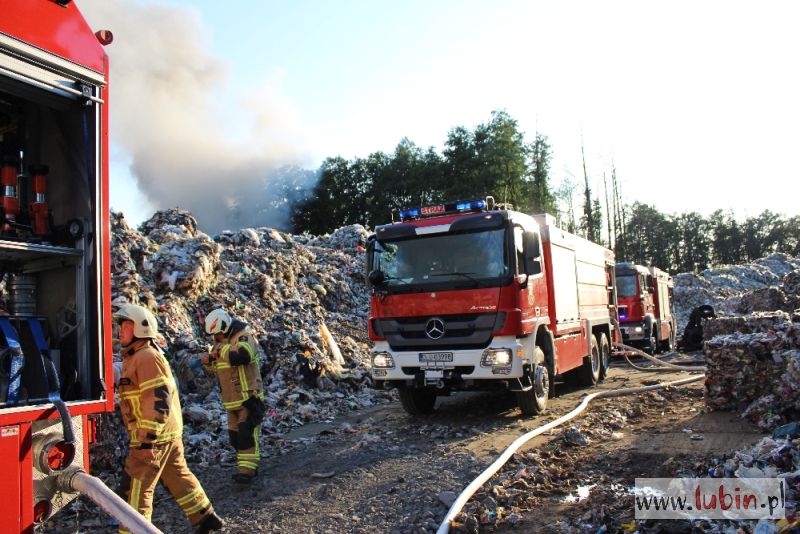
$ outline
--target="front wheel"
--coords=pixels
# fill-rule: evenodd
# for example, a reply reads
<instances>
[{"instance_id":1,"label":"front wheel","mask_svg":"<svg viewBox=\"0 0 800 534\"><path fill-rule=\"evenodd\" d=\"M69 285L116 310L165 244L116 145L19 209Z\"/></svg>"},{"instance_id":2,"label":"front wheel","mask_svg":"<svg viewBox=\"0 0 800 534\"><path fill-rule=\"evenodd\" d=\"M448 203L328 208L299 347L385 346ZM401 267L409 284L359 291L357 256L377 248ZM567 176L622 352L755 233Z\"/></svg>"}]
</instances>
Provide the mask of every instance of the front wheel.
<instances>
[{"instance_id":1,"label":"front wheel","mask_svg":"<svg viewBox=\"0 0 800 534\"><path fill-rule=\"evenodd\" d=\"M545 412L546 410L550 393L550 376L545 362L544 354L541 348L536 347L534 354L534 361L536 362L531 379L532 383L532 389L525 391L519 391L515 392L517 404L524 415L537 415Z\"/></svg>"},{"instance_id":2,"label":"front wheel","mask_svg":"<svg viewBox=\"0 0 800 534\"><path fill-rule=\"evenodd\" d=\"M655 326L652 324L648 331L648 337L645 343L644 350L647 354L651 355L655 355L657 353L658 347L657 339L654 330Z\"/></svg>"},{"instance_id":3,"label":"front wheel","mask_svg":"<svg viewBox=\"0 0 800 534\"><path fill-rule=\"evenodd\" d=\"M424 415L432 412L436 401L436 392L428 389L399 388L399 394L400 400L403 407L406 412L411 415Z\"/></svg>"}]
</instances>

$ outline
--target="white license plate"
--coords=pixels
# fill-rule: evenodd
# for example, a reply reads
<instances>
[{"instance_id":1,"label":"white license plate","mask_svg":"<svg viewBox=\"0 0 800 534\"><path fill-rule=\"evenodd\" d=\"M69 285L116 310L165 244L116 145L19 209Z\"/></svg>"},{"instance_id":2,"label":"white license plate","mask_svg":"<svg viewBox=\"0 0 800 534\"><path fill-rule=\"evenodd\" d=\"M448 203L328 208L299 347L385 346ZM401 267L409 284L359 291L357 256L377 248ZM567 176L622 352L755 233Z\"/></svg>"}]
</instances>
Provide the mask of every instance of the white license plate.
<instances>
[{"instance_id":1,"label":"white license plate","mask_svg":"<svg viewBox=\"0 0 800 534\"><path fill-rule=\"evenodd\" d=\"M453 352L433 352L431 353L419 353L419 362L453 362Z\"/></svg>"},{"instance_id":2,"label":"white license plate","mask_svg":"<svg viewBox=\"0 0 800 534\"><path fill-rule=\"evenodd\" d=\"M437 379L442 379L444 375L444 374L442 370L425 370L425 378L426 380Z\"/></svg>"}]
</instances>

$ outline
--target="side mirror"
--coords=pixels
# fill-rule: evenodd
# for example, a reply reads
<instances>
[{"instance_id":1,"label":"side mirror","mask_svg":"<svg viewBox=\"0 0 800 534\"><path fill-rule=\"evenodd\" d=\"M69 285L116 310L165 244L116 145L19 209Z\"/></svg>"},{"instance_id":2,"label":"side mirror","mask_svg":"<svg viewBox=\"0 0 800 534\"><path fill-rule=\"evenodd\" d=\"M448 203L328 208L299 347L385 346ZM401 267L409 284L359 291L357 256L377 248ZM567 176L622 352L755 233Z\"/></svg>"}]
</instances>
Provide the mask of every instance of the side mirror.
<instances>
[{"instance_id":1,"label":"side mirror","mask_svg":"<svg viewBox=\"0 0 800 534\"><path fill-rule=\"evenodd\" d=\"M525 270L528 275L535 275L541 273L541 262L540 258L541 254L538 236L535 232L525 232L523 236L523 250L525 258Z\"/></svg>"},{"instance_id":2,"label":"side mirror","mask_svg":"<svg viewBox=\"0 0 800 534\"><path fill-rule=\"evenodd\" d=\"M369 273L368 278L369 282L374 286L382 286L385 280L385 276L383 272L379 270L373 270Z\"/></svg>"}]
</instances>

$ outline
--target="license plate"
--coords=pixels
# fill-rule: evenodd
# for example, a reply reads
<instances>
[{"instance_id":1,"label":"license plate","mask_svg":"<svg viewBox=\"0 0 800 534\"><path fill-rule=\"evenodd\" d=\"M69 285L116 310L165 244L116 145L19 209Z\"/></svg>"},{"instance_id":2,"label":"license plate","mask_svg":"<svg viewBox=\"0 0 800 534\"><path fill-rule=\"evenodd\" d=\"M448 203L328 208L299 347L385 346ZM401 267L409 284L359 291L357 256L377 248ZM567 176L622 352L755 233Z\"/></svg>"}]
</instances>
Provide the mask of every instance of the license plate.
<instances>
[{"instance_id":1,"label":"license plate","mask_svg":"<svg viewBox=\"0 0 800 534\"><path fill-rule=\"evenodd\" d=\"M435 352L433 353L419 353L419 362L453 362L453 352Z\"/></svg>"}]
</instances>

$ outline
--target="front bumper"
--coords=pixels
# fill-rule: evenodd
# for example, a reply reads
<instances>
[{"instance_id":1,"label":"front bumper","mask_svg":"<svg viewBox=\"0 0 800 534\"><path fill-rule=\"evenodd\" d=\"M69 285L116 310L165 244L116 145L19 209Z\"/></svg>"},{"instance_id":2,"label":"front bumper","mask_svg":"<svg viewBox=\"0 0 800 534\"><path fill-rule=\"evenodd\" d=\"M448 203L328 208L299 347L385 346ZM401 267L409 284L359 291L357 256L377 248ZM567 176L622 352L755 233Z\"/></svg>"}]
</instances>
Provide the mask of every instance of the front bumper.
<instances>
[{"instance_id":1,"label":"front bumper","mask_svg":"<svg viewBox=\"0 0 800 534\"><path fill-rule=\"evenodd\" d=\"M450 350L443 348L427 351L393 351L386 342L377 342L371 353L386 352L391 354L395 366L391 368L371 368L371 376L378 383L391 382L395 383L403 382L409 386L419 386L432 385L452 387L472 386L474 381L500 381L512 379L517 380L523 376L523 361L517 354L522 350L522 346L514 336L504 336L493 339L492 343L485 349ZM511 351L510 365L484 366L481 361L485 351L492 349L507 349ZM452 353L452 361L425 362L420 360L429 353Z\"/></svg>"},{"instance_id":2,"label":"front bumper","mask_svg":"<svg viewBox=\"0 0 800 534\"><path fill-rule=\"evenodd\" d=\"M620 326L620 331L622 335L623 341L640 341L645 339L645 327L643 322L634 322L630 323L622 323Z\"/></svg>"}]
</instances>

